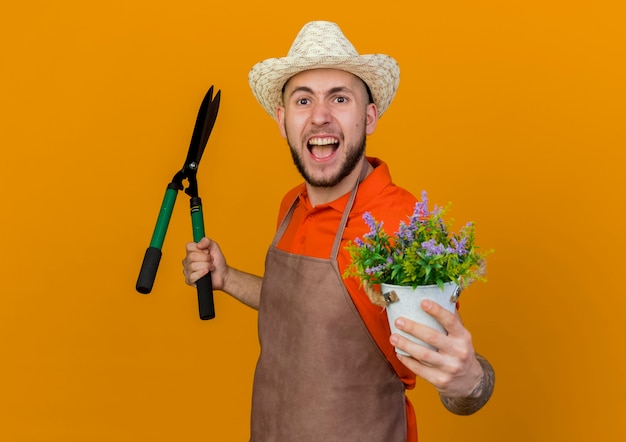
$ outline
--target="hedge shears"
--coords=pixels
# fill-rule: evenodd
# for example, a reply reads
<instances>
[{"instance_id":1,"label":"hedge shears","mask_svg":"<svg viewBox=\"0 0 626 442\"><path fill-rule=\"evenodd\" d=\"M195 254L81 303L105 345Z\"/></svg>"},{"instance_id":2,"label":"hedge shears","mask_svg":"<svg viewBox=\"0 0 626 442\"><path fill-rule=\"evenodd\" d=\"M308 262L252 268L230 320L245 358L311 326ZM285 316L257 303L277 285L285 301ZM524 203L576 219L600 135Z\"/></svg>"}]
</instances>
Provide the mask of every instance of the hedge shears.
<instances>
[{"instance_id":1,"label":"hedge shears","mask_svg":"<svg viewBox=\"0 0 626 442\"><path fill-rule=\"evenodd\" d=\"M218 90L214 97L211 85L202 102L197 117L186 159L182 169L176 173L167 187L150 244L145 254L135 289L140 293L147 294L151 292L162 255L161 251L176 199L179 191L183 190L190 198L190 208L192 224L193 240L198 243L204 236L204 223L201 199L198 194L197 172L200 161L215 122L218 113L221 91ZM200 319L207 320L215 317L211 274L209 273L197 281L197 287L198 303ZM186 179L188 186L183 188Z\"/></svg>"}]
</instances>

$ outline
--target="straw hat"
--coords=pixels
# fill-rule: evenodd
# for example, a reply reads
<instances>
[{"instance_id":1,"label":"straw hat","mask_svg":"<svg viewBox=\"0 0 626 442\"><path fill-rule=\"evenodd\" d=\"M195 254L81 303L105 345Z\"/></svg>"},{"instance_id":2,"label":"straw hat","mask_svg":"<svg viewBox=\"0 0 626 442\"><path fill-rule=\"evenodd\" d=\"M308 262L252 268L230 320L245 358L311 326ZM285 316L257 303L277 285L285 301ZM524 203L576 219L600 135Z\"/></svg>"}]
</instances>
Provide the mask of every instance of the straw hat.
<instances>
[{"instance_id":1,"label":"straw hat","mask_svg":"<svg viewBox=\"0 0 626 442\"><path fill-rule=\"evenodd\" d=\"M359 55L354 47L343 34L337 24L325 21L314 21L306 24L299 32L286 57L268 59L258 63L252 67L248 78L253 94L269 115L275 118L276 108L282 104L282 88L289 78L302 71L319 68L332 68L347 71L361 78L369 87L380 117L385 111L395 96L399 81L399 68L397 62L390 56L381 54Z\"/></svg>"}]
</instances>

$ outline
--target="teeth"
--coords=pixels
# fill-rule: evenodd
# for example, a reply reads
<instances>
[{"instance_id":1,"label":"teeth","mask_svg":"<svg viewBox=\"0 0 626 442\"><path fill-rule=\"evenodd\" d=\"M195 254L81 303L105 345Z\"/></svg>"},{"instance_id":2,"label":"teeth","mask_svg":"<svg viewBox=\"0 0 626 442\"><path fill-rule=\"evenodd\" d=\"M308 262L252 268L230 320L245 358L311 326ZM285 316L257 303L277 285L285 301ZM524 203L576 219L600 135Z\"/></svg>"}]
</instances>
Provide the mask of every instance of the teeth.
<instances>
[{"instance_id":1,"label":"teeth","mask_svg":"<svg viewBox=\"0 0 626 442\"><path fill-rule=\"evenodd\" d=\"M325 137L327 138L312 138L309 142L310 145L315 145L320 146L333 144L337 144L337 140L335 138L329 137Z\"/></svg>"}]
</instances>

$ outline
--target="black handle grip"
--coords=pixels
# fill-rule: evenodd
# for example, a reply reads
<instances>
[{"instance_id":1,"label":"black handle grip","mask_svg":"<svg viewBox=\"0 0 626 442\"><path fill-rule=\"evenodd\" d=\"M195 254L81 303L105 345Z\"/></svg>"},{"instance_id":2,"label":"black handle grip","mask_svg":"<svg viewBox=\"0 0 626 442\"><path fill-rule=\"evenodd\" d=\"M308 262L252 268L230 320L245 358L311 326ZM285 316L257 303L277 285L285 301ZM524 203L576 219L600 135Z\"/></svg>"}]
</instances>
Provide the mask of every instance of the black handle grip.
<instances>
[{"instance_id":1,"label":"black handle grip","mask_svg":"<svg viewBox=\"0 0 626 442\"><path fill-rule=\"evenodd\" d=\"M139 275L136 285L136 289L139 293L146 294L150 293L152 289L162 254L161 249L154 247L149 247L146 251Z\"/></svg>"},{"instance_id":2,"label":"black handle grip","mask_svg":"<svg viewBox=\"0 0 626 442\"><path fill-rule=\"evenodd\" d=\"M209 273L196 282L197 288L199 315L201 320L207 320L215 318L215 313L211 274Z\"/></svg>"}]
</instances>

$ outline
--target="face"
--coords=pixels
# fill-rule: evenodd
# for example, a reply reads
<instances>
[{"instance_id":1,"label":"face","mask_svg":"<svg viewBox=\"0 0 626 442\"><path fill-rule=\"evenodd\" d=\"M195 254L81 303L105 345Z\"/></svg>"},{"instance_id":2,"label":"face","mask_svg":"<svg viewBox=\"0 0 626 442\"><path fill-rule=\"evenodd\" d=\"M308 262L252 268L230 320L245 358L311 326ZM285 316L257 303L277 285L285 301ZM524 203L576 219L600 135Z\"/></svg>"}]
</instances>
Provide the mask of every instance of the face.
<instances>
[{"instance_id":1,"label":"face","mask_svg":"<svg viewBox=\"0 0 626 442\"><path fill-rule=\"evenodd\" d=\"M277 119L283 136L287 139L295 165L308 184L314 187L326 188L338 186L349 177L360 172L357 168L365 153L366 135L373 133L377 120L377 110L374 104L369 103L368 96L364 83L357 77L345 71L330 69L316 69L302 72L291 78L285 86L283 97L283 105L277 109Z\"/></svg>"}]
</instances>

